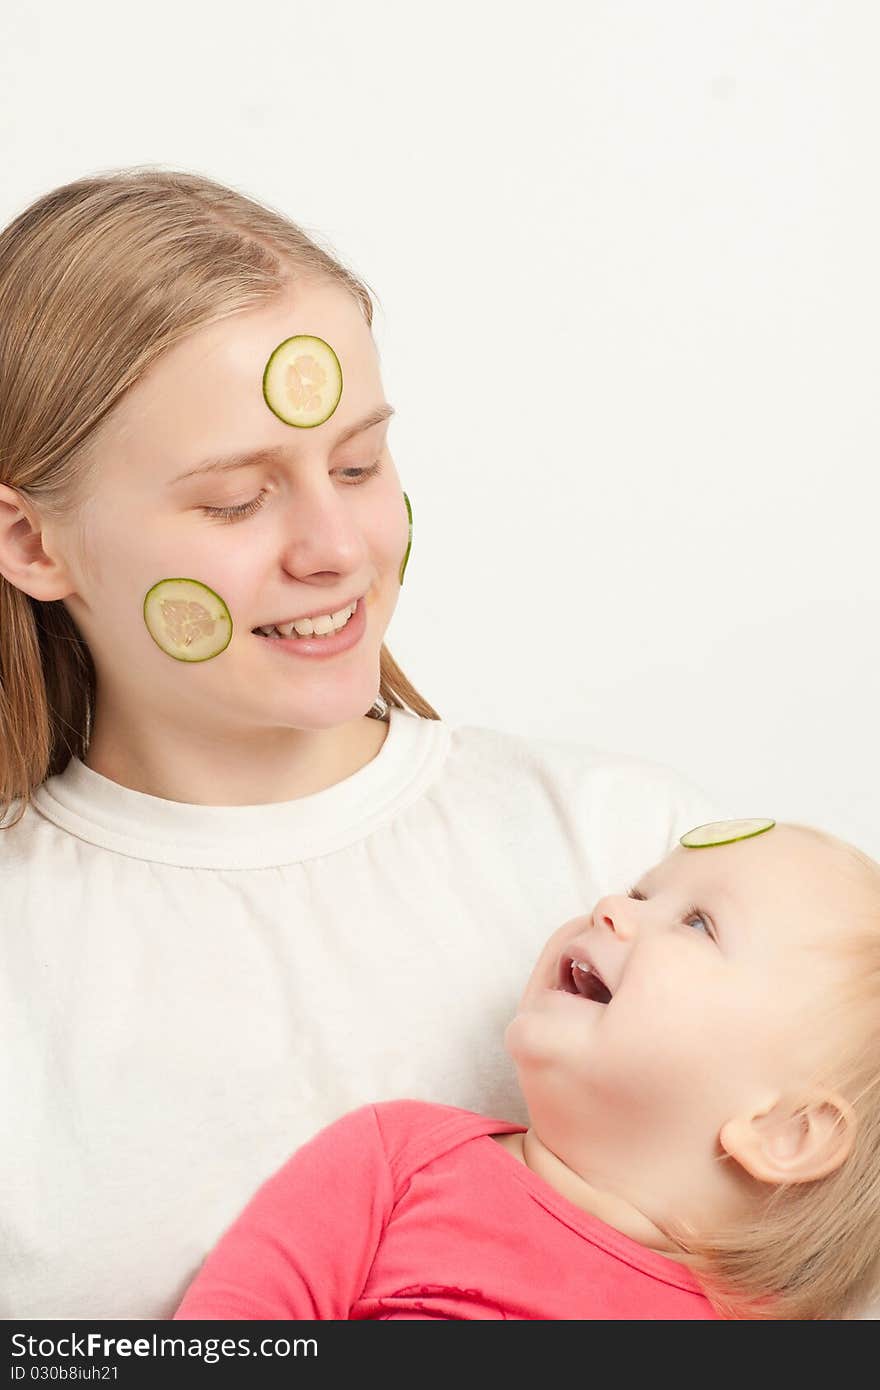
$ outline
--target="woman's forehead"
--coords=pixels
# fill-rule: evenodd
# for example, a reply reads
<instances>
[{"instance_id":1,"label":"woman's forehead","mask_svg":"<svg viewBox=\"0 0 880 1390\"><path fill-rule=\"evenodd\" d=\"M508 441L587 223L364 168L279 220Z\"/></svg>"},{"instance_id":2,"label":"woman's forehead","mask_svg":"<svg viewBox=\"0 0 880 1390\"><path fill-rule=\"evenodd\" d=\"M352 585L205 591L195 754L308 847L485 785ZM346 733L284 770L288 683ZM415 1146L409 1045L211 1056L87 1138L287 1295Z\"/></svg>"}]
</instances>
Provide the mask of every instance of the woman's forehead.
<instances>
[{"instance_id":1,"label":"woman's forehead","mask_svg":"<svg viewBox=\"0 0 880 1390\"><path fill-rule=\"evenodd\" d=\"M124 447L129 467L142 454L144 465L155 473L159 459L167 460L169 477L206 457L287 443L297 431L277 419L267 407L263 395L263 375L269 356L283 339L301 331L324 337L341 361L345 384L341 401L325 429L338 431L353 423L383 396L377 351L370 330L352 297L337 289L324 291L326 301L306 299L293 305L271 304L201 328L166 352L127 393L99 445L104 455Z\"/></svg>"}]
</instances>

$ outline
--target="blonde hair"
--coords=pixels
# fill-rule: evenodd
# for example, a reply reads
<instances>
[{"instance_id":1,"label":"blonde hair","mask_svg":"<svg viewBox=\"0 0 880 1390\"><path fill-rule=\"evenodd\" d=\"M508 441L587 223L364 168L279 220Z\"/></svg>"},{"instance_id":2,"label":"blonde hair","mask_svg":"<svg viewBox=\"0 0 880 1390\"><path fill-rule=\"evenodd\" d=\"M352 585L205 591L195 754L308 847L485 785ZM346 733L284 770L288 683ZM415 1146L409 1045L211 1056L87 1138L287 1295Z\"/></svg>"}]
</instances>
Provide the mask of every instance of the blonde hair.
<instances>
[{"instance_id":1,"label":"blonde hair","mask_svg":"<svg viewBox=\"0 0 880 1390\"><path fill-rule=\"evenodd\" d=\"M740 1319L831 1320L858 1318L872 1300L880 1296L880 865L852 845L809 826L792 825L834 849L850 890L848 912L843 894L841 927L828 944L829 952L848 965L843 989L835 988L819 1025L836 1041L826 1068L815 1083L841 1095L852 1107L856 1118L853 1148L835 1172L810 1182L780 1184L758 1198L750 1219L703 1237L677 1224L664 1227L721 1316Z\"/></svg>"},{"instance_id":2,"label":"blonde hair","mask_svg":"<svg viewBox=\"0 0 880 1390\"><path fill-rule=\"evenodd\" d=\"M52 516L74 515L94 480L93 452L101 429L128 391L163 353L201 327L277 299L295 278L337 284L351 294L372 329L373 305L369 288L286 216L204 176L137 165L79 179L41 196L0 232L0 480ZM0 828L9 828L22 818L35 788L87 750L94 714L96 677L91 655L62 601L37 602L0 574L0 822L14 800L22 800L16 817ZM432 720L441 717L409 682L383 643L380 656L380 694L387 703Z\"/></svg>"}]
</instances>

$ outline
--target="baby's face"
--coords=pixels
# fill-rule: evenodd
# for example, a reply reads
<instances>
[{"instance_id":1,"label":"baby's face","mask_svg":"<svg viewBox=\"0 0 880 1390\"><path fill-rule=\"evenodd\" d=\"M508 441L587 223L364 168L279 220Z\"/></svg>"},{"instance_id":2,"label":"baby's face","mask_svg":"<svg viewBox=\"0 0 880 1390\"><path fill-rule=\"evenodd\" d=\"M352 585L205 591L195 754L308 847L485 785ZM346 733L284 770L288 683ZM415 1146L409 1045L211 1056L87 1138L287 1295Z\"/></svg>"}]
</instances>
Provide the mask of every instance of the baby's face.
<instances>
[{"instance_id":1,"label":"baby's face","mask_svg":"<svg viewBox=\"0 0 880 1390\"><path fill-rule=\"evenodd\" d=\"M853 877L840 851L793 827L777 826L766 833L734 844L700 849L679 848L640 878L629 894L602 898L588 917L574 919L556 932L545 947L505 1036L533 1121L564 1112L610 1141L610 1153L618 1141L651 1150L649 1136L688 1147L713 1143L724 1123L778 1089L786 1093L798 1087L829 1054L827 1028L821 1024L822 1009L847 967L833 952L835 936L845 934L852 919ZM602 990L575 962L591 966L605 984Z\"/></svg>"}]
</instances>

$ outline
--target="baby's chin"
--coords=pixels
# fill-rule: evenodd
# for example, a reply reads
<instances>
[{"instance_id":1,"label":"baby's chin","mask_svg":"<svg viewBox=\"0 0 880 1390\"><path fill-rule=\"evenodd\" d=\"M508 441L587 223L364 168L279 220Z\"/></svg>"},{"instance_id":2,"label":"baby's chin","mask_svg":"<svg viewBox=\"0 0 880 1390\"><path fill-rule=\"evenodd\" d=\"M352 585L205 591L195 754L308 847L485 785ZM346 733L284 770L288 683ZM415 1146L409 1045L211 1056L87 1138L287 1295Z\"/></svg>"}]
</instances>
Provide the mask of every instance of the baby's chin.
<instances>
[{"instance_id":1,"label":"baby's chin","mask_svg":"<svg viewBox=\"0 0 880 1390\"><path fill-rule=\"evenodd\" d=\"M515 1016L509 1021L502 1036L503 1047L510 1058L516 1063L518 1059L520 1043L520 1037L524 1026L528 1027L528 1019L518 1011Z\"/></svg>"},{"instance_id":2,"label":"baby's chin","mask_svg":"<svg viewBox=\"0 0 880 1390\"><path fill-rule=\"evenodd\" d=\"M543 1064L559 1060L558 1040L547 1029L545 1021L542 1017L529 1009L524 1008L510 1020L503 1034L503 1045L521 1077L524 1070L530 1072L536 1067L540 1068Z\"/></svg>"}]
</instances>

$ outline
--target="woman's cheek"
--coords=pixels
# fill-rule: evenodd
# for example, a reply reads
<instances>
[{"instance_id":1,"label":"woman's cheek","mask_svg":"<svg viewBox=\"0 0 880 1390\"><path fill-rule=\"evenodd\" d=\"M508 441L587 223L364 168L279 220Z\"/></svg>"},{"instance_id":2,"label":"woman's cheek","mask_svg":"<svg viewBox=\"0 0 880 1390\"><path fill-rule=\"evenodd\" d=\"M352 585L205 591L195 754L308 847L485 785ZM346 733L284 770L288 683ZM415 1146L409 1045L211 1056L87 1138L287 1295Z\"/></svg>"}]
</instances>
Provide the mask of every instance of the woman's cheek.
<instances>
[{"instance_id":1,"label":"woman's cheek","mask_svg":"<svg viewBox=\"0 0 880 1390\"><path fill-rule=\"evenodd\" d=\"M384 576L393 573L396 578L409 542L409 519L401 492L395 487L389 496L383 497L381 507L377 509L370 530L370 545L375 563Z\"/></svg>"}]
</instances>

